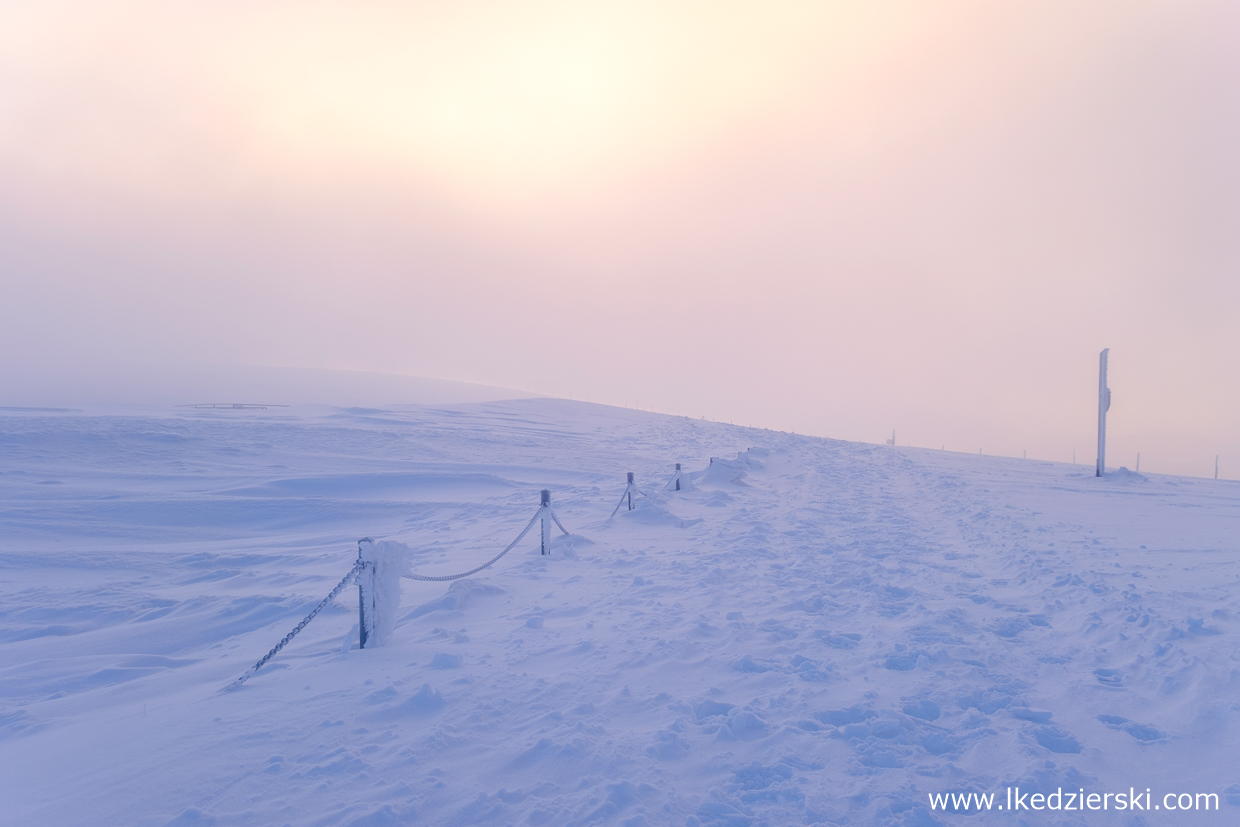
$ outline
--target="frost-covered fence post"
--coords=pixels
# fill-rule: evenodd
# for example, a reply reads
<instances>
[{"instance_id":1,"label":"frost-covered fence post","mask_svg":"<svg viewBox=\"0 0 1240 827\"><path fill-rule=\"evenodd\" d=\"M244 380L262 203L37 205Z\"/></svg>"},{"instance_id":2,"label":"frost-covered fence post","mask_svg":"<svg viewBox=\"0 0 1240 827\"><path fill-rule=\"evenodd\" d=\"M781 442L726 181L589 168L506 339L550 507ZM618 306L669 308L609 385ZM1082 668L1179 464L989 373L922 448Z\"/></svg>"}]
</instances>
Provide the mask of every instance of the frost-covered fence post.
<instances>
[{"instance_id":1,"label":"frost-covered fence post","mask_svg":"<svg viewBox=\"0 0 1240 827\"><path fill-rule=\"evenodd\" d=\"M400 579L407 573L408 565L406 555L407 547L402 544L390 541L375 541L369 538L358 541L360 568L357 580L359 587L359 648L375 647L385 645L394 630L401 597Z\"/></svg>"},{"instance_id":2,"label":"frost-covered fence post","mask_svg":"<svg viewBox=\"0 0 1240 827\"><path fill-rule=\"evenodd\" d=\"M551 539L551 524L552 520L550 504L550 491L546 489L541 491L541 502L539 514L541 519L541 555L550 555Z\"/></svg>"},{"instance_id":3,"label":"frost-covered fence post","mask_svg":"<svg viewBox=\"0 0 1240 827\"><path fill-rule=\"evenodd\" d=\"M675 470L673 476L662 489L677 492L693 489L692 479L684 474L681 463L675 463Z\"/></svg>"},{"instance_id":4,"label":"frost-covered fence post","mask_svg":"<svg viewBox=\"0 0 1240 827\"><path fill-rule=\"evenodd\" d=\"M359 648L365 649L368 638L367 602L373 601L373 565L363 557L362 542L371 542L367 539L358 542L358 556L362 566L357 576L359 599Z\"/></svg>"},{"instance_id":5,"label":"frost-covered fence post","mask_svg":"<svg viewBox=\"0 0 1240 827\"><path fill-rule=\"evenodd\" d=\"M635 482L635 476L633 472L627 472L627 480L626 487L619 501L608 518L608 520L614 518L621 508L627 504L627 511L633 511L635 508L633 495L637 494L644 497L646 496L637 486Z\"/></svg>"},{"instance_id":6,"label":"frost-covered fence post","mask_svg":"<svg viewBox=\"0 0 1240 827\"><path fill-rule=\"evenodd\" d=\"M1102 350L1100 354L1099 383L1098 434L1098 447L1096 471L1096 476L1101 478L1105 473L1106 414L1111 404L1111 392L1107 385L1107 373L1109 348Z\"/></svg>"}]
</instances>

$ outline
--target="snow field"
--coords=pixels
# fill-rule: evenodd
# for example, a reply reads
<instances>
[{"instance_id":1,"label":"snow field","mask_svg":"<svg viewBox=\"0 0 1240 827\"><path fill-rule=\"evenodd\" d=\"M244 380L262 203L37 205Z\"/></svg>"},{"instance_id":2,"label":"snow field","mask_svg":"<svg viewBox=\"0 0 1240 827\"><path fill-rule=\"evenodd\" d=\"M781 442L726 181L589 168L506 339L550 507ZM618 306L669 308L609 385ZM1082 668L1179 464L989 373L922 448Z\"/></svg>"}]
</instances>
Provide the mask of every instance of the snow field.
<instances>
[{"instance_id":1,"label":"snow field","mask_svg":"<svg viewBox=\"0 0 1240 827\"><path fill-rule=\"evenodd\" d=\"M851 444L565 401L524 400L459 406L252 412L10 413L0 417L6 465L0 478L0 772L6 780L0 822L55 825L620 824L628 825L965 824L971 817L928 811L928 794L1022 787L1219 793L1223 812L1177 816L1194 824L1233 824L1240 813L1240 649L1236 646L1240 484L1120 473L1098 481L1083 467ZM408 544L408 564L419 574L453 574L494 556L528 521L545 486L572 537L556 539L552 556L539 556L537 531L493 568L450 585L405 581L386 647L356 650L357 590L351 587L238 692L219 693L302 619L352 565L361 536ZM630 469L651 498L607 520ZM1130 824L1130 813L1056 814L1056 823ZM677 461L693 474L693 490L661 492Z\"/></svg>"}]
</instances>

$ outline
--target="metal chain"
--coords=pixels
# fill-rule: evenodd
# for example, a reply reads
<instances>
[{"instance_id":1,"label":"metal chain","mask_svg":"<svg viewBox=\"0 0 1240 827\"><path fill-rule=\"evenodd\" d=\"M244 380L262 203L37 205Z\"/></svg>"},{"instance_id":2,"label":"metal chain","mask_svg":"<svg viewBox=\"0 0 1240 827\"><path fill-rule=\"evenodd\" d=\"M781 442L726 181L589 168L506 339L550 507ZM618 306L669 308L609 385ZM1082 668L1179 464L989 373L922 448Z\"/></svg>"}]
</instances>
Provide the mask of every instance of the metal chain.
<instances>
[{"instance_id":1,"label":"metal chain","mask_svg":"<svg viewBox=\"0 0 1240 827\"><path fill-rule=\"evenodd\" d=\"M619 502L611 514L608 519L612 519L619 510L622 505L624 505L626 497L630 494L630 491L635 492L641 496L648 499L647 495L643 492L634 484L629 484L622 495ZM566 530L565 534L569 534ZM560 527L563 531L563 526Z\"/></svg>"},{"instance_id":2,"label":"metal chain","mask_svg":"<svg viewBox=\"0 0 1240 827\"><path fill-rule=\"evenodd\" d=\"M555 512L548 507L552 518L556 524L560 529L564 535L568 536L572 536L570 532L565 528L559 520Z\"/></svg>"},{"instance_id":3,"label":"metal chain","mask_svg":"<svg viewBox=\"0 0 1240 827\"><path fill-rule=\"evenodd\" d=\"M349 572L325 598L291 631L271 650L249 670L229 687L231 689L238 688L251 677L298 634L330 602L337 596L362 569L366 565L366 561L359 559Z\"/></svg>"},{"instance_id":4,"label":"metal chain","mask_svg":"<svg viewBox=\"0 0 1240 827\"><path fill-rule=\"evenodd\" d=\"M620 499L613 511L609 516L608 520L612 519L618 512L621 506L624 504L626 496L628 495L628 488L623 492Z\"/></svg>"},{"instance_id":5,"label":"metal chain","mask_svg":"<svg viewBox=\"0 0 1240 827\"><path fill-rule=\"evenodd\" d=\"M511 544L489 561L476 568L464 573L446 576L426 576L414 574L406 574L402 577L415 580L429 582L447 582L470 576L492 565L514 548L525 536L539 519L541 512L541 507L531 519L527 525Z\"/></svg>"}]
</instances>

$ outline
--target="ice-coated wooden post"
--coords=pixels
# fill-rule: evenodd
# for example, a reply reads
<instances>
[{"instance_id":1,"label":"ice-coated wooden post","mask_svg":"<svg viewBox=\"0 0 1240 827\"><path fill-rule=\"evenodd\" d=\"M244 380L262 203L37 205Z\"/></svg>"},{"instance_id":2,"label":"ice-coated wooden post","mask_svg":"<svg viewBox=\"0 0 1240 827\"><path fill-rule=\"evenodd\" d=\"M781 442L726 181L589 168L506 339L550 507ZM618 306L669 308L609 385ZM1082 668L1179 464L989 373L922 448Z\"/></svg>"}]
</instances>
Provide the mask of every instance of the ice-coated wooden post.
<instances>
[{"instance_id":1,"label":"ice-coated wooden post","mask_svg":"<svg viewBox=\"0 0 1240 827\"><path fill-rule=\"evenodd\" d=\"M1102 350L1100 354L1099 383L1098 432L1098 446L1096 472L1097 477L1104 476L1105 470L1106 415L1111 404L1111 392L1107 385L1107 373L1109 348Z\"/></svg>"},{"instance_id":2,"label":"ice-coated wooden post","mask_svg":"<svg viewBox=\"0 0 1240 827\"><path fill-rule=\"evenodd\" d=\"M628 508L627 510L633 510L632 494L634 486L634 472L627 472L627 485L626 492Z\"/></svg>"},{"instance_id":3,"label":"ice-coated wooden post","mask_svg":"<svg viewBox=\"0 0 1240 827\"><path fill-rule=\"evenodd\" d=\"M681 468L681 464L676 462L675 467L676 473L675 486L675 490L677 491L681 490L680 476Z\"/></svg>"},{"instance_id":4,"label":"ice-coated wooden post","mask_svg":"<svg viewBox=\"0 0 1240 827\"><path fill-rule=\"evenodd\" d=\"M550 491L545 489L541 491L541 503L540 507L541 525L541 555L550 555L551 535Z\"/></svg>"}]
</instances>

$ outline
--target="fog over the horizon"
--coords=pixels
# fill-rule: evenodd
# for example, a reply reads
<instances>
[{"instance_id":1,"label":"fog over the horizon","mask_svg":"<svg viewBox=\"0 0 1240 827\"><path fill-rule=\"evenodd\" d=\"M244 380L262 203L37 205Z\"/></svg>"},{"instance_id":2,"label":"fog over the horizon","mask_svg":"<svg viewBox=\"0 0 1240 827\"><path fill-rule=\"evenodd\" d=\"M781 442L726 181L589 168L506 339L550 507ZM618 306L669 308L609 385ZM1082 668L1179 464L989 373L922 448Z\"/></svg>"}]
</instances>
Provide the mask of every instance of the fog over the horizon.
<instances>
[{"instance_id":1,"label":"fog over the horizon","mask_svg":"<svg viewBox=\"0 0 1240 827\"><path fill-rule=\"evenodd\" d=\"M1240 476L1240 4L1219 0L1047 2L849 2L624 2L299 3L5 2L0 16L0 406L70 398L81 375L143 381L142 362L348 369L452 379L847 439L920 445L994 454L1093 462L1098 351L1111 347L1111 464L1199 476Z\"/></svg>"}]
</instances>

